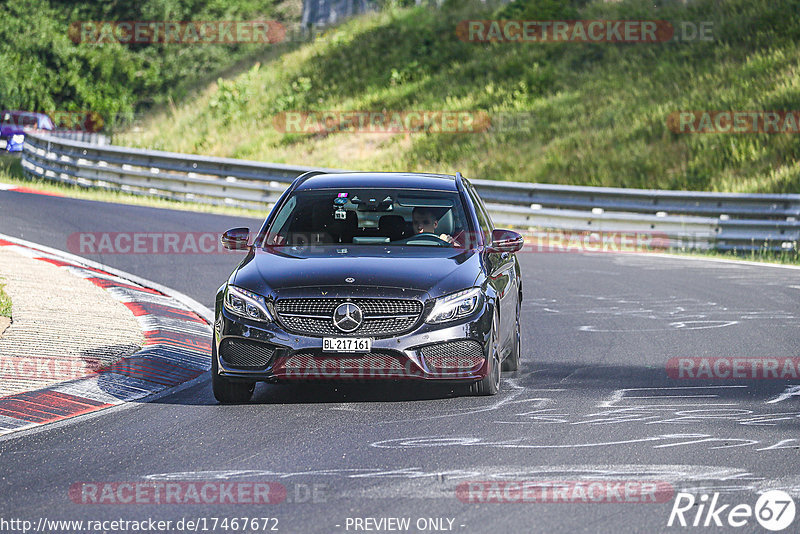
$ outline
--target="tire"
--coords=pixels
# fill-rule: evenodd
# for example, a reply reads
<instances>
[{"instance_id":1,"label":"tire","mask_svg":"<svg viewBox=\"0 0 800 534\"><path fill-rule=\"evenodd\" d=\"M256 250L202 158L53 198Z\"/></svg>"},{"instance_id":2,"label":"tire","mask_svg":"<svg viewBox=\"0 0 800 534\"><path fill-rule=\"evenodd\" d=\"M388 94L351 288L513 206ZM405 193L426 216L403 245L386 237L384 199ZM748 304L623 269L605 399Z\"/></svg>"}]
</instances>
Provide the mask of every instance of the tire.
<instances>
[{"instance_id":1,"label":"tire","mask_svg":"<svg viewBox=\"0 0 800 534\"><path fill-rule=\"evenodd\" d=\"M496 336L495 327L498 321L496 321L493 327L490 345L491 354L488 363L489 367L487 375L479 381L469 385L469 393L473 395L484 396L496 395L499 391L501 370L500 356L496 344Z\"/></svg>"},{"instance_id":2,"label":"tire","mask_svg":"<svg viewBox=\"0 0 800 534\"><path fill-rule=\"evenodd\" d=\"M218 364L215 338L212 343L212 364L211 368L212 380L212 388L215 399L222 404L239 404L248 402L252 397L255 386L255 382L234 382L218 375Z\"/></svg>"},{"instance_id":3,"label":"tire","mask_svg":"<svg viewBox=\"0 0 800 534\"><path fill-rule=\"evenodd\" d=\"M518 301L516 316L516 321L514 341L514 345L511 353L503 362L502 367L502 371L510 372L514 372L518 370L521 356L521 341L520 318L520 304Z\"/></svg>"}]
</instances>

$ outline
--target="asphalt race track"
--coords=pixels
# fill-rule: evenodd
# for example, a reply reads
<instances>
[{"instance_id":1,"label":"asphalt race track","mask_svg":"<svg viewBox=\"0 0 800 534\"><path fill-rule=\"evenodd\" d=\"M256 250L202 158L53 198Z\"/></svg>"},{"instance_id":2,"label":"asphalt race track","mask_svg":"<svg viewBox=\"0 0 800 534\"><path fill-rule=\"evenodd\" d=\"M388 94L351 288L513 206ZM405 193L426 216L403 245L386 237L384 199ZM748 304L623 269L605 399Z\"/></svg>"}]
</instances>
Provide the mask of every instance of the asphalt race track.
<instances>
[{"instance_id":1,"label":"asphalt race track","mask_svg":"<svg viewBox=\"0 0 800 534\"><path fill-rule=\"evenodd\" d=\"M259 385L251 405L218 406L207 380L161 399L0 442L0 516L7 518L172 520L235 517L274 517L280 532L354 532L354 518L410 518L412 533L421 518L427 532L441 518L441 528L459 532L767 532L752 519L744 528L666 527L675 497L659 503L477 503L460 500L455 489L467 481L552 480L656 481L695 495L720 493L719 504L755 504L759 491L782 488L800 502L800 393L800 380L678 380L667 376L667 361L679 357L800 357L800 270L637 255L631 254L524 254L523 361L520 372L504 376L499 396L475 399L442 388L354 385ZM0 232L66 251L68 236L75 232L132 232L219 231L242 225L258 228L260 221L0 191ZM278 482L287 489L286 501L268 505L78 504L70 498L69 487L82 482L133 482L147 480L214 480ZM166 255L116 254L87 257L173 288L210 307L215 291L240 259L236 254ZM785 532L796 532L799 519Z\"/></svg>"}]
</instances>

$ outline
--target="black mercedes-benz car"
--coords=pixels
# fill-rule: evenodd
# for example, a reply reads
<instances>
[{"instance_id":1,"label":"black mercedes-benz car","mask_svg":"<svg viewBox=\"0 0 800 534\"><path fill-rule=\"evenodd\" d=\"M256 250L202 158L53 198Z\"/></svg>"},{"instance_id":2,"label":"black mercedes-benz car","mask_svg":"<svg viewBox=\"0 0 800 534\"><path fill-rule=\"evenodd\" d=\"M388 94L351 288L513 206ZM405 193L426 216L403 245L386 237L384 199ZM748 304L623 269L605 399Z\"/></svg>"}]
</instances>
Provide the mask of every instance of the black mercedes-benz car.
<instances>
[{"instance_id":1,"label":"black mercedes-benz car","mask_svg":"<svg viewBox=\"0 0 800 534\"><path fill-rule=\"evenodd\" d=\"M520 357L520 308L523 288L516 252L524 245L522 236L510 230L495 229L487 210L472 185L461 176L407 173L335 173L309 172L298 177L280 198L251 243L249 228L230 229L222 237L223 247L248 253L217 293L211 370L214 396L222 403L246 402L252 396L255 382L328 379L453 381L463 383L472 394L493 395L499 390L501 370L516 371Z\"/></svg>"}]
</instances>

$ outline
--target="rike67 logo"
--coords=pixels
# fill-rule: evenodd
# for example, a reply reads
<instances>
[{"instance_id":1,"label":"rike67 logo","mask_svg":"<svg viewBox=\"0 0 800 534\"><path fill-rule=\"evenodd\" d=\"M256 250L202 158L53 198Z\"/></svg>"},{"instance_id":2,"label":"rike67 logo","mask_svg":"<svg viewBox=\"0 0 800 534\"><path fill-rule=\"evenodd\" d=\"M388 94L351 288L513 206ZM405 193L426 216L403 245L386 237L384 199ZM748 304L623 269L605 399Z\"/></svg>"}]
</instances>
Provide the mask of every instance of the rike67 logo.
<instances>
[{"instance_id":1,"label":"rike67 logo","mask_svg":"<svg viewBox=\"0 0 800 534\"><path fill-rule=\"evenodd\" d=\"M744 527L753 524L753 518L762 527L770 531L781 531L789 527L794 522L796 510L794 501L788 493L780 490L771 490L760 495L756 502L754 507L747 504L721 504L719 500L720 494L715 492L711 497L705 493L698 498L691 493L679 492L676 497L666 526L699 527Z\"/></svg>"}]
</instances>

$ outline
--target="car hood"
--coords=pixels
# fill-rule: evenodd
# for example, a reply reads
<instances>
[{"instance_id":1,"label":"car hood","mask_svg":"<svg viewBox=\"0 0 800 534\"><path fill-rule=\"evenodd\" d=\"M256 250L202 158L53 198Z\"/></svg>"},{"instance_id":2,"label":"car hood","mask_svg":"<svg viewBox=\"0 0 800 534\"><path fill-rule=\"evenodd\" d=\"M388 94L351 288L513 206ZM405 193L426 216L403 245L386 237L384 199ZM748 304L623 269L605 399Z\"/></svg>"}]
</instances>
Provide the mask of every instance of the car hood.
<instances>
[{"instance_id":1,"label":"car hood","mask_svg":"<svg viewBox=\"0 0 800 534\"><path fill-rule=\"evenodd\" d=\"M253 250L242 263L235 274L234 284L267 296L282 297L300 295L312 296L322 291L331 296L343 295L386 296L399 294L435 297L474 286L481 270L480 254L474 250L419 246L340 246L272 247Z\"/></svg>"}]
</instances>

